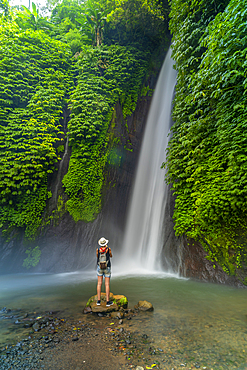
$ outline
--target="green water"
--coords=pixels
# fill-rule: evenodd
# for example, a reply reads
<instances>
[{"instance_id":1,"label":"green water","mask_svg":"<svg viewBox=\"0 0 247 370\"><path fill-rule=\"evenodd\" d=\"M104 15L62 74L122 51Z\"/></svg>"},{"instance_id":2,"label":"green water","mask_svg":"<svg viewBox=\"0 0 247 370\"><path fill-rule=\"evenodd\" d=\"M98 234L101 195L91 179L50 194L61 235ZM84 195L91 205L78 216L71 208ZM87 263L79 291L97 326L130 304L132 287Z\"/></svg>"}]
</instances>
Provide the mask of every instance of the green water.
<instances>
[{"instance_id":1,"label":"green water","mask_svg":"<svg viewBox=\"0 0 247 370\"><path fill-rule=\"evenodd\" d=\"M148 300L154 305L154 312L138 315L128 322L130 329L141 335L146 334L152 341L152 347L162 349L161 356L164 355L164 368L169 368L169 357L171 363L179 368L192 364L195 368L218 369L247 369L247 290L233 288L225 286L198 282L171 277L162 274L146 276L120 276L111 278L111 291L115 294L123 294L127 296L130 309L140 300ZM96 282L95 273L85 273L79 272L74 274L40 275L12 275L0 276L0 308L21 309L28 312L59 311L59 316L79 318L89 297L96 293ZM0 320L0 344L16 339L22 330L8 320Z\"/></svg>"}]
</instances>

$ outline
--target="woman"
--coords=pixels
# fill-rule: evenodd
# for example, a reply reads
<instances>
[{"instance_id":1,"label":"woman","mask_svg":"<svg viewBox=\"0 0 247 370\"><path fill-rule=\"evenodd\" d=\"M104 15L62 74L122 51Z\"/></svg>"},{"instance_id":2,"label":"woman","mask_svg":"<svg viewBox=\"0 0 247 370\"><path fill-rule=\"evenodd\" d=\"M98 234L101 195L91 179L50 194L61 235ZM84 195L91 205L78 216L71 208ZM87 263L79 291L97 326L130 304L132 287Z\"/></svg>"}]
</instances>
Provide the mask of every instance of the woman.
<instances>
[{"instance_id":1,"label":"woman","mask_svg":"<svg viewBox=\"0 0 247 370\"><path fill-rule=\"evenodd\" d=\"M110 249L107 245L109 241L103 237L99 239L98 243L100 247L101 248L97 248L96 252L97 260L97 274L98 278L97 291L97 305L101 305L101 289L103 280L103 276L105 276L106 299L106 307L112 306L113 302L109 300L110 290L111 265L111 263L110 259L112 256L111 247Z\"/></svg>"}]
</instances>

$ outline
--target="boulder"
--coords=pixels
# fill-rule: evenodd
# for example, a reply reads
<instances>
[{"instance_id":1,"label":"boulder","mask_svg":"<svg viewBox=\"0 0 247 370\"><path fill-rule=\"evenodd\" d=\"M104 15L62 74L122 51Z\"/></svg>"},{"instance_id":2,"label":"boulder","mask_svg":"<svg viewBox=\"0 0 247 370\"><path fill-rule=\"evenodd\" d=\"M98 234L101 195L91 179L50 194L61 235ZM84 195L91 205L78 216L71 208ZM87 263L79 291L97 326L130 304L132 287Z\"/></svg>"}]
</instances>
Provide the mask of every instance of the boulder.
<instances>
[{"instance_id":1,"label":"boulder","mask_svg":"<svg viewBox=\"0 0 247 370\"><path fill-rule=\"evenodd\" d=\"M139 310L142 311L152 311L154 310L153 306L150 302L143 300L145 301L139 301L137 305L134 306L134 308Z\"/></svg>"},{"instance_id":2,"label":"boulder","mask_svg":"<svg viewBox=\"0 0 247 370\"><path fill-rule=\"evenodd\" d=\"M92 302L90 306L92 311L92 312L97 313L108 313L113 311L117 311L118 309L118 307L116 303L108 307L106 307L106 302L102 302L102 300L100 306L97 305L96 302Z\"/></svg>"},{"instance_id":3,"label":"boulder","mask_svg":"<svg viewBox=\"0 0 247 370\"><path fill-rule=\"evenodd\" d=\"M127 308L128 304L128 301L126 297L122 295L115 295L112 293L110 293L110 299L113 303L114 304L106 308L106 293L101 293L101 303L99 307L97 304L97 295L92 296L88 301L86 305L86 308L90 308L92 312L97 313L106 313L116 311L118 311L123 308Z\"/></svg>"}]
</instances>

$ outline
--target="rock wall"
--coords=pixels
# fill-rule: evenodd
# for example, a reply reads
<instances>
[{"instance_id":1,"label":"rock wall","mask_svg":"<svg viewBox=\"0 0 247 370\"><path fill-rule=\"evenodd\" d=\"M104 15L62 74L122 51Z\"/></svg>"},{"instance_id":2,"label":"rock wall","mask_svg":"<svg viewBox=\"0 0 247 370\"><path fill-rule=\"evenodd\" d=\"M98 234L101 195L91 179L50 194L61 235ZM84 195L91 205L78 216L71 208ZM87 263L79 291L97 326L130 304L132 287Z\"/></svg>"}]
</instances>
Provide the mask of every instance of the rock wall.
<instances>
[{"instance_id":1,"label":"rock wall","mask_svg":"<svg viewBox=\"0 0 247 370\"><path fill-rule=\"evenodd\" d=\"M238 287L244 287L243 283L236 277L227 275L219 265L207 260L206 258L207 254L199 243L193 240L187 240L184 236L183 241L183 248L182 257L183 263L181 266L181 274L186 277L197 279L210 282L231 285Z\"/></svg>"},{"instance_id":2,"label":"rock wall","mask_svg":"<svg viewBox=\"0 0 247 370\"><path fill-rule=\"evenodd\" d=\"M175 237L173 217L175 202L175 198L170 190L169 192L165 210L164 237L164 241L162 258L163 264L168 270L171 266L173 271L178 272L181 276L207 282L217 283L235 286L238 287L245 287L242 282L247 275L247 271L242 270L238 272L236 277L227 275L220 266L206 259L207 255L200 243L193 240L187 240L186 236L179 237Z\"/></svg>"}]
</instances>

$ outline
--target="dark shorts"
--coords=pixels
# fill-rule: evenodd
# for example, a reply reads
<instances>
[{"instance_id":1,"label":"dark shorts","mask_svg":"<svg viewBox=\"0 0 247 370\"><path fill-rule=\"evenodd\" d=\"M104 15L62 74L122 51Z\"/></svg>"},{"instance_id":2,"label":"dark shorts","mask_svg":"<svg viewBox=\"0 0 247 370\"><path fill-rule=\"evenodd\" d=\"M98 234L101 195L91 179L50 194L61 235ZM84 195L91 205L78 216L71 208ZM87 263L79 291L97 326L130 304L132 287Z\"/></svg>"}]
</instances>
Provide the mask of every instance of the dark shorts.
<instances>
[{"instance_id":1,"label":"dark shorts","mask_svg":"<svg viewBox=\"0 0 247 370\"><path fill-rule=\"evenodd\" d=\"M111 276L111 267L108 267L105 269L104 270L100 269L99 265L97 265L97 276L104 276L108 278L112 277Z\"/></svg>"}]
</instances>

